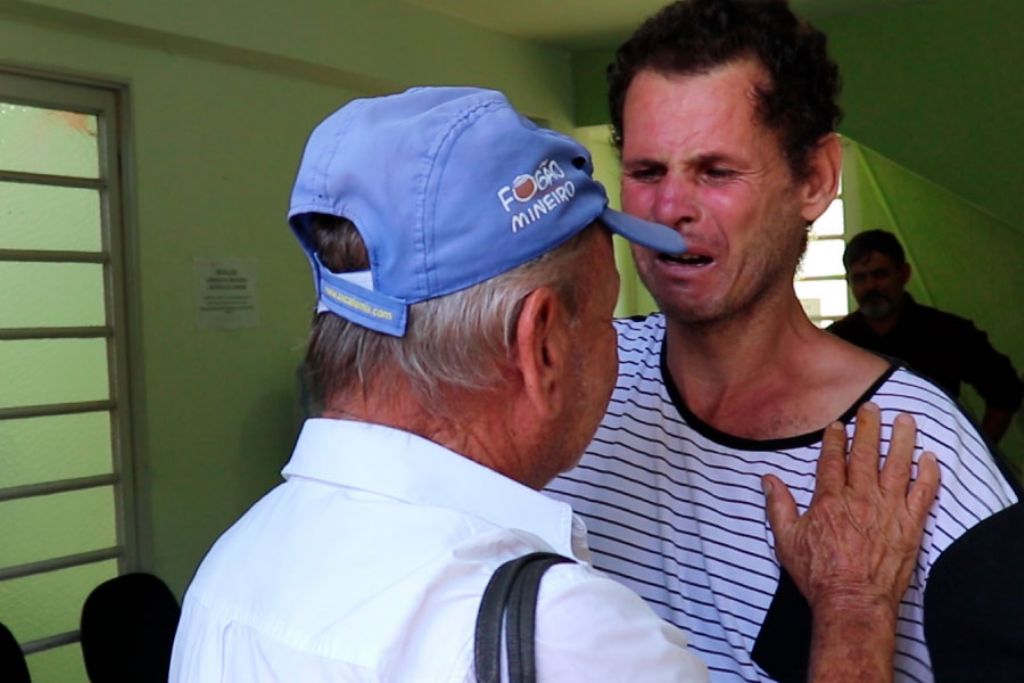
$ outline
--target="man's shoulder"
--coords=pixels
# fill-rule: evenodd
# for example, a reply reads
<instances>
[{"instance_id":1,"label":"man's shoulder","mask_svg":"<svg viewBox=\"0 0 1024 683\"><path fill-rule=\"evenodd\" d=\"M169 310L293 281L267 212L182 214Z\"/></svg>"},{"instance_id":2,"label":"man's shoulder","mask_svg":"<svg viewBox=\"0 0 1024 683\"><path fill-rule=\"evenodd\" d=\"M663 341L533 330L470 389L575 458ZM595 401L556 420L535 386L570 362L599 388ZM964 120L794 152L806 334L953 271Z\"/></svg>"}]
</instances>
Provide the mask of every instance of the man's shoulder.
<instances>
[{"instance_id":1,"label":"man's shoulder","mask_svg":"<svg viewBox=\"0 0 1024 683\"><path fill-rule=\"evenodd\" d=\"M862 339L872 334L859 311L854 311L835 321L824 329L830 333L848 341L855 343L857 339Z\"/></svg>"},{"instance_id":2,"label":"man's shoulder","mask_svg":"<svg viewBox=\"0 0 1024 683\"><path fill-rule=\"evenodd\" d=\"M862 320L858 311L854 311L834 321L824 329L831 332L838 330L846 329L852 327L862 324Z\"/></svg>"},{"instance_id":3,"label":"man's shoulder","mask_svg":"<svg viewBox=\"0 0 1024 683\"><path fill-rule=\"evenodd\" d=\"M705 681L707 674L705 664L688 648L685 635L676 627L662 620L640 596L619 582L587 565L560 564L551 568L540 586L537 613L537 672L573 671L573 680L633 680L653 661L659 662L658 671L641 674L644 681Z\"/></svg>"},{"instance_id":4,"label":"man's shoulder","mask_svg":"<svg viewBox=\"0 0 1024 683\"><path fill-rule=\"evenodd\" d=\"M1017 485L993 452L974 421L961 407L959 403L932 381L905 367L898 367L876 389L870 399L893 418L901 411L913 415L917 423L919 448L936 452L942 469L942 492L939 500L953 501L972 517L983 518L995 513L1018 500Z\"/></svg>"},{"instance_id":5,"label":"man's shoulder","mask_svg":"<svg viewBox=\"0 0 1024 683\"><path fill-rule=\"evenodd\" d=\"M933 381L920 374L898 360L890 372L878 382L870 399L877 403L889 403L900 404L908 400L915 400L926 401L928 406L945 411L950 410L960 411L955 401L949 394Z\"/></svg>"},{"instance_id":6,"label":"man's shoulder","mask_svg":"<svg viewBox=\"0 0 1024 683\"><path fill-rule=\"evenodd\" d=\"M916 323L924 324L939 325L962 328L971 328L975 327L973 322L969 319L947 311L917 302L912 300L907 311L911 313L910 320Z\"/></svg>"},{"instance_id":7,"label":"man's shoulder","mask_svg":"<svg viewBox=\"0 0 1024 683\"><path fill-rule=\"evenodd\" d=\"M970 436L971 451L988 454L989 449L976 426L954 397L938 384L898 360L890 372L880 380L864 399L874 402L884 411L891 411L894 418L897 412L905 412L914 416L918 421L919 432L922 427L922 420L929 425L940 427L944 430Z\"/></svg>"}]
</instances>

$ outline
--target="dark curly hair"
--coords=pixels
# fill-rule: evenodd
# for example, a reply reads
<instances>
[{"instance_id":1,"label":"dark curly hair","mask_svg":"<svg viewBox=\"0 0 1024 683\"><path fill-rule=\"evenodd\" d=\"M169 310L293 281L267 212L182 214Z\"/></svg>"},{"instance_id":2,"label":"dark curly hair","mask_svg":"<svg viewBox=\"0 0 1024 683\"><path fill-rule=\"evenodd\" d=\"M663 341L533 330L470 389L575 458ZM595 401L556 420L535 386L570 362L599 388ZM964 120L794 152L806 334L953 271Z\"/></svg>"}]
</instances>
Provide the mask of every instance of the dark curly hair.
<instances>
[{"instance_id":1,"label":"dark curly hair","mask_svg":"<svg viewBox=\"0 0 1024 683\"><path fill-rule=\"evenodd\" d=\"M630 39L617 50L615 60L608 68L609 104L613 127L613 142L621 152L624 102L630 83L640 71L651 70L665 74L691 75L705 73L719 66L745 58L755 58L770 76L771 82L758 90L758 113L763 123L776 133L794 176L805 178L809 153L823 137L836 129L842 114L836 101L840 87L838 67L827 55L825 35L799 19L790 10L786 0L681 0L665 7L642 24Z\"/></svg>"}]
</instances>

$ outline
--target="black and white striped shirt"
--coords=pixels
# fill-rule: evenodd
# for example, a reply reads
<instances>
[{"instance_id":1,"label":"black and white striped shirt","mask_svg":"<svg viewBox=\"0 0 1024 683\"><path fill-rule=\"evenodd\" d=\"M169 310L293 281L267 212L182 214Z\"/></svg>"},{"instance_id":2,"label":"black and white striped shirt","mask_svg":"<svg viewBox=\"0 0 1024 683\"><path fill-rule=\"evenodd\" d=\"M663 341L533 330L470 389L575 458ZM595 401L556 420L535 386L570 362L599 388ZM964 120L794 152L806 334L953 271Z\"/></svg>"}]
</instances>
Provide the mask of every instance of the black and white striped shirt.
<instances>
[{"instance_id":1,"label":"black and white striped shirt","mask_svg":"<svg viewBox=\"0 0 1024 683\"><path fill-rule=\"evenodd\" d=\"M605 418L580 466L550 484L549 492L569 502L586 523L595 566L617 578L644 597L662 617L687 632L691 647L703 657L714 681L788 680L787 665L802 673L809 637L809 612L795 590L783 591L759 478L770 472L787 482L802 512L811 500L822 432L764 442L725 435L698 420L684 405L662 366L664 317L656 314L643 320L619 320L619 378ZM925 643L925 594L937 562L956 540L1002 511L1021 508L1014 488L1000 471L974 426L940 389L904 368L894 368L842 417L852 435L854 413L861 402L870 399L882 408L882 440L887 447L893 418L901 411L916 417L919 449L936 451L941 463L941 493L928 521L918 565L900 610L895 664L897 681L933 681L932 661ZM1024 567L1017 556L1014 581L1024 584ZM953 561L956 577L971 559Z\"/></svg>"}]
</instances>

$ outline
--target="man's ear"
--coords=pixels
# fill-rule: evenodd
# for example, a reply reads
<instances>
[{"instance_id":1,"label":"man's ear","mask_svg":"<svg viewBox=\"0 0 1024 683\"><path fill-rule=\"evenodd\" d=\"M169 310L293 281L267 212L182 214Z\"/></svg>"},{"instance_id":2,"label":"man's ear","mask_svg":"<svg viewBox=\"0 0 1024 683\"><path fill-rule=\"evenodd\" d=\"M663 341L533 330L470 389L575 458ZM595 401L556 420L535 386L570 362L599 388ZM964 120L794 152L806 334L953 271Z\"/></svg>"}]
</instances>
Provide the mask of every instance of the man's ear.
<instances>
[{"instance_id":1,"label":"man's ear","mask_svg":"<svg viewBox=\"0 0 1024 683\"><path fill-rule=\"evenodd\" d=\"M565 384L563 379L569 358L569 316L561 300L551 288L541 287L530 293L524 300L516 325L516 340L512 350L512 360L522 377L524 397L531 406L543 415L557 415L565 398Z\"/></svg>"},{"instance_id":2,"label":"man's ear","mask_svg":"<svg viewBox=\"0 0 1024 683\"><path fill-rule=\"evenodd\" d=\"M901 284L905 287L908 283L912 273L912 269L910 263L905 261L900 267L900 272Z\"/></svg>"},{"instance_id":3,"label":"man's ear","mask_svg":"<svg viewBox=\"0 0 1024 683\"><path fill-rule=\"evenodd\" d=\"M842 148L838 134L831 133L820 140L817 146L811 151L808 161L808 176L800 184L801 199L802 203L801 216L809 223L818 219L826 210L838 193L842 162Z\"/></svg>"}]
</instances>

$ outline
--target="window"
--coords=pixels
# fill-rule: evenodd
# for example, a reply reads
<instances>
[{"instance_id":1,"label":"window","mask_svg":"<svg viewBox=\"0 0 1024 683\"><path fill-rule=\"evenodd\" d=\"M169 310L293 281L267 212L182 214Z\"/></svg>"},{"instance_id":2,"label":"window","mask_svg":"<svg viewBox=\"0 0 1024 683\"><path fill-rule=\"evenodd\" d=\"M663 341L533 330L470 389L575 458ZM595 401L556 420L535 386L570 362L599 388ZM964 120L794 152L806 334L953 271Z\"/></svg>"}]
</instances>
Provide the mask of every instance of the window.
<instances>
[{"instance_id":1,"label":"window","mask_svg":"<svg viewBox=\"0 0 1024 683\"><path fill-rule=\"evenodd\" d=\"M93 587L134 565L131 447L120 168L119 91L0 71L0 376L4 387L0 395L0 526L5 537L0 545L0 618L19 640L36 683L86 681L76 632L82 603Z\"/></svg>"},{"instance_id":2,"label":"window","mask_svg":"<svg viewBox=\"0 0 1024 683\"><path fill-rule=\"evenodd\" d=\"M813 322L820 327L825 327L849 312L845 271L842 261L842 256L845 246L842 189L841 184L839 194L826 211L812 226L808 246L795 278L795 290L806 313Z\"/></svg>"}]
</instances>

